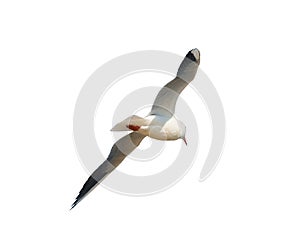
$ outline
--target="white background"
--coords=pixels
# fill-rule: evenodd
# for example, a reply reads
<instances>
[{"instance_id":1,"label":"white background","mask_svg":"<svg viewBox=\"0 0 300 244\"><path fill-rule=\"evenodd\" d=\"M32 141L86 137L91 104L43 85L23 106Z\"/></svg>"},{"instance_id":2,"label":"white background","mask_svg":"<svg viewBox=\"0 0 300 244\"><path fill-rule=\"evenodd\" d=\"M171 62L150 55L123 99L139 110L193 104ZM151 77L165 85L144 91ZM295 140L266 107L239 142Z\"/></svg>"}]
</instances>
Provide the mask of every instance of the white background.
<instances>
[{"instance_id":1,"label":"white background","mask_svg":"<svg viewBox=\"0 0 300 244\"><path fill-rule=\"evenodd\" d=\"M98 1L52 1L47 3L40 1L2 1L0 5L1 44L0 49L0 95L1 117L0 140L1 146L0 165L1 199L0 203L1 243L121 243L299 243L300 200L299 195L300 178L299 155L299 81L299 62L300 50L299 25L300 19L297 1L186 1L177 2L171 1L112 1L105 3ZM199 160L183 180L169 190L153 196L136 198L119 195L98 187L72 211L67 210L87 177L77 157L72 134L72 121L75 102L82 86L91 73L102 64L115 57L133 51L155 49L168 51L183 55L194 46L201 50L201 67L213 82L221 97L225 108L227 124L227 136L225 149L217 170L203 183L197 181L203 162Z\"/></svg>"}]
</instances>

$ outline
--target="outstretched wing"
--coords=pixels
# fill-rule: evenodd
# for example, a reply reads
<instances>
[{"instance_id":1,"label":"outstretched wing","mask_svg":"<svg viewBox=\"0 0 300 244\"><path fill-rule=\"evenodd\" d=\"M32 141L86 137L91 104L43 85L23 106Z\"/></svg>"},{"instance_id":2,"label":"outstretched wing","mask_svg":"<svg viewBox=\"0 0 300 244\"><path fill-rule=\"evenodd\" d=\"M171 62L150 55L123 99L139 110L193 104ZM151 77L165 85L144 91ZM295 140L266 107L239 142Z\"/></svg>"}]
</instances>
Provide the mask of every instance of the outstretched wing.
<instances>
[{"instance_id":1,"label":"outstretched wing","mask_svg":"<svg viewBox=\"0 0 300 244\"><path fill-rule=\"evenodd\" d=\"M150 113L154 115L173 116L175 109L176 104L178 97L183 90L194 78L196 74L198 67L200 63L200 53L197 48L189 51L182 62L178 70L176 78L168 83L161 89L156 97Z\"/></svg>"},{"instance_id":2,"label":"outstretched wing","mask_svg":"<svg viewBox=\"0 0 300 244\"><path fill-rule=\"evenodd\" d=\"M108 157L92 174L85 183L80 191L78 196L76 198L75 202L72 204L71 209L73 208L89 193L107 176L125 159L127 155L128 155L137 147L138 147L141 142L145 136L135 132L133 132L118 140L113 146Z\"/></svg>"}]
</instances>

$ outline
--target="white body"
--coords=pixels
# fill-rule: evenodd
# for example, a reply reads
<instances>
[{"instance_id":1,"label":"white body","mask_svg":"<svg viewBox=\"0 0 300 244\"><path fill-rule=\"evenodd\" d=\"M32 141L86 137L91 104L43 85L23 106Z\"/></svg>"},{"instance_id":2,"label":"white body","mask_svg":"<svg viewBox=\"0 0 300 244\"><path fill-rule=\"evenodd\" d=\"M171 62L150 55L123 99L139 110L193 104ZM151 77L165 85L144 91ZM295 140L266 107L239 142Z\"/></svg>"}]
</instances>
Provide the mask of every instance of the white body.
<instances>
[{"instance_id":1,"label":"white body","mask_svg":"<svg viewBox=\"0 0 300 244\"><path fill-rule=\"evenodd\" d=\"M153 115L149 115L144 118L135 115L130 117L129 117L116 125L112 128L112 131L121 131L130 130L129 125L136 127L135 133L136 132L144 136L148 136L155 139L162 140L176 140L180 138L184 139L186 129L184 124L174 116Z\"/></svg>"},{"instance_id":2,"label":"white body","mask_svg":"<svg viewBox=\"0 0 300 244\"><path fill-rule=\"evenodd\" d=\"M157 115L150 115L146 117L145 117L143 121L144 122L141 126L139 130L137 130L137 132L143 135L148 136L155 139L162 140L176 140L180 138L183 138L185 134L185 126L181 121L177 120L174 116L170 117L168 117Z\"/></svg>"}]
</instances>

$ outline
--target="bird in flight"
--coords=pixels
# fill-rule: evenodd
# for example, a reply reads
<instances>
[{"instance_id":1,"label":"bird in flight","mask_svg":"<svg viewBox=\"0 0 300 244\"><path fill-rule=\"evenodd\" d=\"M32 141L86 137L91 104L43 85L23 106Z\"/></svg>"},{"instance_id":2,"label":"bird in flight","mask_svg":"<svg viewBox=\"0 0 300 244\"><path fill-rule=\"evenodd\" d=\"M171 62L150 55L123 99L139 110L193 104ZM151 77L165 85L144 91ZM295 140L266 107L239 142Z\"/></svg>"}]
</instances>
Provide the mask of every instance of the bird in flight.
<instances>
[{"instance_id":1,"label":"bird in flight","mask_svg":"<svg viewBox=\"0 0 300 244\"><path fill-rule=\"evenodd\" d=\"M150 112L149 115L144 118L134 115L127 118L113 127L110 131L131 131L131 132L117 141L113 146L107 158L90 176L83 186L71 207L72 209L123 161L141 142L146 136L160 140L173 140L182 139L187 146L187 142L185 136L186 130L186 126L174 116L175 108L178 97L183 90L194 78L197 72L198 67L200 63L200 53L198 49L193 49L187 53L187 54L181 63L175 78L164 86L159 92L155 99Z\"/></svg>"}]
</instances>

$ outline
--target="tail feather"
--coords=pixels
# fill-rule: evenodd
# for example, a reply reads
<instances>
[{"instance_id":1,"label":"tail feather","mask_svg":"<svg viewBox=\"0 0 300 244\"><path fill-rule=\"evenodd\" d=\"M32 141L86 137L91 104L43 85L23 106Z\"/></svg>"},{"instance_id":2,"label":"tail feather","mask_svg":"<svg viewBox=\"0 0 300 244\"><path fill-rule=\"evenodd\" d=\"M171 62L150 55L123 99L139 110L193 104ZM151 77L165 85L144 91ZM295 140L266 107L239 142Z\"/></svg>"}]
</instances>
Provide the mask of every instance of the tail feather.
<instances>
[{"instance_id":1,"label":"tail feather","mask_svg":"<svg viewBox=\"0 0 300 244\"><path fill-rule=\"evenodd\" d=\"M111 130L112 131L128 131L132 130L128 127L129 125L142 126L144 123L144 119L141 117L134 115L127 118L114 126Z\"/></svg>"}]
</instances>

